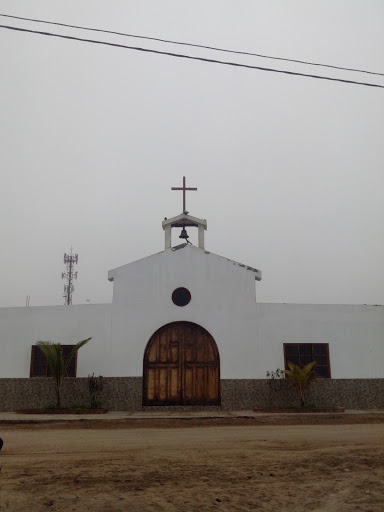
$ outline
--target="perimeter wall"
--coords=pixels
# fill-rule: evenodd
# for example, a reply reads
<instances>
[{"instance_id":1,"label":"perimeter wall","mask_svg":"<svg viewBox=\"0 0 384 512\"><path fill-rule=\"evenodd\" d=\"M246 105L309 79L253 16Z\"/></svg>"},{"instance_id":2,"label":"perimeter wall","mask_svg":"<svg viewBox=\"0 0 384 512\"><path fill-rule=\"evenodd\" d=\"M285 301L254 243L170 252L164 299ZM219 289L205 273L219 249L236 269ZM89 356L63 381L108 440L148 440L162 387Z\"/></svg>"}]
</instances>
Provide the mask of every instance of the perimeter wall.
<instances>
[{"instance_id":1,"label":"perimeter wall","mask_svg":"<svg viewBox=\"0 0 384 512\"><path fill-rule=\"evenodd\" d=\"M257 407L281 407L289 405L294 405L298 406L300 401L297 389L290 381L284 379L273 381L265 379L222 379L221 384L221 408L227 410L247 410ZM337 406L349 409L384 409L384 379L318 379L307 392L306 403L313 403L318 407L326 407ZM6 378L0 380L0 411L12 411L22 409L40 408L55 404L55 396L54 385L50 378ZM104 390L100 395L102 406L111 410L129 411L142 410L142 377L104 377ZM88 405L90 400L86 378L65 379L62 401L64 406L81 405Z\"/></svg>"}]
</instances>

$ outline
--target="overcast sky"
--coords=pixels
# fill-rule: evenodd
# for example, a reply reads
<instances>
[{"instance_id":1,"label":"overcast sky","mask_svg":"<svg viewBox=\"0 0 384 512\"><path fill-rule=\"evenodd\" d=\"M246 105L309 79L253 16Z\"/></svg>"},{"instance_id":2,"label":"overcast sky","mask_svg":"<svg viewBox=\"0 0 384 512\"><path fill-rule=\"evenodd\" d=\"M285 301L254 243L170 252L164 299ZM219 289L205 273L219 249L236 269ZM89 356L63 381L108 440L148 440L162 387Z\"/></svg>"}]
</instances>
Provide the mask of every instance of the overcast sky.
<instances>
[{"instance_id":1,"label":"overcast sky","mask_svg":"<svg viewBox=\"0 0 384 512\"><path fill-rule=\"evenodd\" d=\"M164 249L163 218L182 213L181 194L169 189L181 185L184 174L188 185L199 188L187 196L187 208L192 215L207 219L206 249L263 270L263 280L257 284L259 302L384 304L384 140L384 90L181 59L0 29L0 170L0 232L2 244L0 275L0 306L23 306L29 293L31 306L63 304L63 255L72 245L79 258L74 304L112 301L112 283L107 282L107 271ZM315 62L384 72L384 2L380 0L190 0L75 0L0 0L1 13ZM384 77L229 54L0 18L2 24L255 65L382 84Z\"/></svg>"}]
</instances>

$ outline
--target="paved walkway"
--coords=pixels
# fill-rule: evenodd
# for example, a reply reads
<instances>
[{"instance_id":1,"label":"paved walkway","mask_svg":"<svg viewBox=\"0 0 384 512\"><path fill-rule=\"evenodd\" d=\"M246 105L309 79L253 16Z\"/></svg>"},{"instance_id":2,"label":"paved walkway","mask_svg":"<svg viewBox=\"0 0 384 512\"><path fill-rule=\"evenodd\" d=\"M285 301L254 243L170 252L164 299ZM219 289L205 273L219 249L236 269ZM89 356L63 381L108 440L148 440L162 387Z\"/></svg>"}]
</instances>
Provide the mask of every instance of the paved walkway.
<instances>
[{"instance_id":1,"label":"paved walkway","mask_svg":"<svg viewBox=\"0 0 384 512\"><path fill-rule=\"evenodd\" d=\"M128 411L113 411L103 414L23 414L12 412L0 412L0 423L23 423L55 421L106 420L145 419L179 419L202 418L254 418L256 417L276 415L287 416L297 415L297 413L255 413L251 410L230 411L224 410L200 410L196 411L138 411L134 412ZM343 415L360 415L384 416L384 410L346 410ZM319 415L319 413L306 413L306 416ZM329 415L340 414L338 413L322 413Z\"/></svg>"},{"instance_id":2,"label":"paved walkway","mask_svg":"<svg viewBox=\"0 0 384 512\"><path fill-rule=\"evenodd\" d=\"M0 423L7 421L27 422L31 421L36 422L59 421L94 420L113 420L136 419L166 419L197 418L217 418L238 416L247 417L252 417L256 414L251 411L223 411L211 410L203 411L138 411L134 412L128 411L110 411L104 414L23 414L12 412L0 412Z\"/></svg>"}]
</instances>

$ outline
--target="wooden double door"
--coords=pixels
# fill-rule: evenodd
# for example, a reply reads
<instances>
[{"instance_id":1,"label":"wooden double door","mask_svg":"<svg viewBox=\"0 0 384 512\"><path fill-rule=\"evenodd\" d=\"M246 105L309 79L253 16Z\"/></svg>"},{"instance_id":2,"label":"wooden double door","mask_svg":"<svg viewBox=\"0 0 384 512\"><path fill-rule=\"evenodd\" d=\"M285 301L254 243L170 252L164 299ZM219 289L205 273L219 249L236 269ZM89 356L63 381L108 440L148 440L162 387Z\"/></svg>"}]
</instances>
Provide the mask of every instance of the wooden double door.
<instances>
[{"instance_id":1,"label":"wooden double door","mask_svg":"<svg viewBox=\"0 0 384 512\"><path fill-rule=\"evenodd\" d=\"M145 351L143 369L143 405L220 405L220 366L218 350L214 339L207 331L200 326L189 322L175 322L161 328L150 338Z\"/></svg>"}]
</instances>

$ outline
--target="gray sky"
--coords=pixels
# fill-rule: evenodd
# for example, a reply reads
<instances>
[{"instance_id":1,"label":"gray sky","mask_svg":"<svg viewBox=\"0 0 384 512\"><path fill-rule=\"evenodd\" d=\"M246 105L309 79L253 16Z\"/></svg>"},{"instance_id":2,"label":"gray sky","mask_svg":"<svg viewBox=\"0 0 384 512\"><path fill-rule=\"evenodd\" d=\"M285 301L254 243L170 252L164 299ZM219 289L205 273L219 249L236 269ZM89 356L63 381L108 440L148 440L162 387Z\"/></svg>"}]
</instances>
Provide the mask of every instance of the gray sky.
<instances>
[{"instance_id":1,"label":"gray sky","mask_svg":"<svg viewBox=\"0 0 384 512\"><path fill-rule=\"evenodd\" d=\"M263 280L257 284L259 302L347 303L384 304L384 250L383 229L384 207L384 90L217 65L8 31L0 28L0 136L1 144L0 231L2 240L0 306L24 306L27 293L31 295L31 305L63 304L63 255L72 246L79 255L78 276L73 303L111 302L112 284L107 281L107 271L164 249L161 221L182 211L181 193L171 192L171 186L180 186L184 174L188 185L199 187L186 198L190 214L207 219L206 249L263 270ZM384 72L384 3L380 0L290 0L209 0L137 0L133 1L81 0L0 0L0 13L41 19L330 64ZM0 24L17 26L231 61L383 84L384 78L163 44L0 18Z\"/></svg>"}]
</instances>

